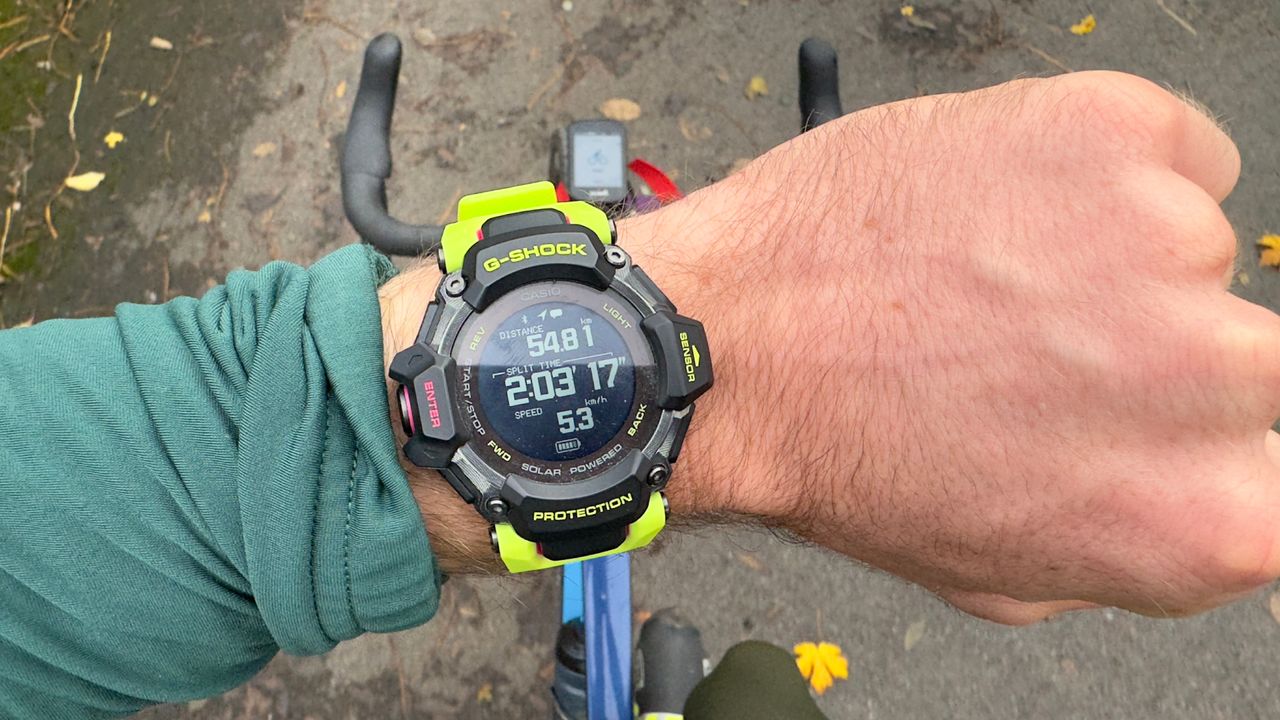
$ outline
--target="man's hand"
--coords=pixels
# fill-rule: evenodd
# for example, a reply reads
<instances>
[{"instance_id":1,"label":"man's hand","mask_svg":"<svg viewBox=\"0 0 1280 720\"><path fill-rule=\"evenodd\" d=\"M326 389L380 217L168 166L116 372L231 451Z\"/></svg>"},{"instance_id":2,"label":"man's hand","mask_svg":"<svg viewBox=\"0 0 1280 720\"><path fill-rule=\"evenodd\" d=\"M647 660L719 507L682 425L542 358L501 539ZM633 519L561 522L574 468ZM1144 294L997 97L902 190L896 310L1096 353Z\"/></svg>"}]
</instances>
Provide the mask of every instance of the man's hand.
<instances>
[{"instance_id":1,"label":"man's hand","mask_svg":"<svg viewBox=\"0 0 1280 720\"><path fill-rule=\"evenodd\" d=\"M967 611L1005 622L1028 622L1065 609L1104 603L1155 615L1179 615L1223 603L1280 575L1280 480L1270 425L1280 411L1280 320L1224 291L1236 248L1232 229L1218 207L1238 176L1237 149L1209 118L1147 81L1115 73L1081 73L1047 80L1023 80L972 93L919 98L856 113L780 146L732 177L668 208L621 224L622 243L686 314L704 320L717 361L717 387L703 399L669 490L674 513L690 517L750 516L922 584ZM403 276L384 292L384 325L388 323L388 300L410 284L423 305L438 276ZM389 332L411 337L422 312L419 306L392 320ZM427 510L436 548L454 535ZM483 537L473 512L465 537Z\"/></svg>"},{"instance_id":2,"label":"man's hand","mask_svg":"<svg viewBox=\"0 0 1280 720\"><path fill-rule=\"evenodd\" d=\"M753 516L921 584L968 611L1005 622L1024 622L1093 602L1160 616L1190 613L1228 601L1280 575L1280 480L1270 426L1280 411L1280 321L1270 312L1225 293L1237 243L1218 205L1234 186L1240 166L1236 148L1208 117L1147 81L1115 73L1081 73L1048 80L1024 80L973 93L916 99L857 113L777 148L734 177L625 230L652 239L640 261L661 284L679 281L681 310L706 322L717 361L717 388L704 400L672 488L674 502L692 474L700 500Z\"/></svg>"}]
</instances>

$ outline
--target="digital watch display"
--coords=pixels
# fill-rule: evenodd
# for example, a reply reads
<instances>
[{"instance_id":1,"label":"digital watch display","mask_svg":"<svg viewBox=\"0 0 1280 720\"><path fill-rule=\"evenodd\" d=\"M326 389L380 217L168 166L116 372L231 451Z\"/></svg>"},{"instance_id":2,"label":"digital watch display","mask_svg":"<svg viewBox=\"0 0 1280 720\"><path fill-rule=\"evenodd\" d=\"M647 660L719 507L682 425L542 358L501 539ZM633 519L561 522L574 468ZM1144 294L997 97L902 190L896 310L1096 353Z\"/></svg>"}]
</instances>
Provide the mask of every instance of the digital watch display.
<instances>
[{"instance_id":1,"label":"digital watch display","mask_svg":"<svg viewBox=\"0 0 1280 720\"><path fill-rule=\"evenodd\" d=\"M397 354L390 367L405 434L404 454L417 465L438 469L458 493L492 523L495 548L512 572L552 567L569 560L638 548L650 541L666 521L662 495L694 412L694 400L712 385L711 360L702 324L677 314L673 305L614 242L612 223L601 211L583 202L557 202L551 183L537 183L462 198L458 221L445 228L440 259L446 273L428 310L415 344Z\"/></svg>"}]
</instances>

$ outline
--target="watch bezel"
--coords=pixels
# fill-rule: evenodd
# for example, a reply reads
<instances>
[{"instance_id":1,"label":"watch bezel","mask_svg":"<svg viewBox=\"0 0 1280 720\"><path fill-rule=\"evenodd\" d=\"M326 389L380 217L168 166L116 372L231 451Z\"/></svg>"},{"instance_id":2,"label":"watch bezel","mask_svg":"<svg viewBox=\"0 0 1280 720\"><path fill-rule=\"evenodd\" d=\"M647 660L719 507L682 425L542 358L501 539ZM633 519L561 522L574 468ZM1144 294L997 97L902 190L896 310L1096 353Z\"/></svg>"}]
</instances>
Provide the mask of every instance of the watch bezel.
<instances>
[{"instance_id":1,"label":"watch bezel","mask_svg":"<svg viewBox=\"0 0 1280 720\"><path fill-rule=\"evenodd\" d=\"M429 311L418 341L439 355L454 360L454 384L460 394L453 399L458 422L467 427L467 438L453 450L445 472L474 491L473 505L490 522L510 522L517 533L531 541L554 532L540 529L523 513L522 505L575 507L586 498L605 497L614 492L629 494L633 499L617 512L599 518L602 523L632 522L644 512L651 492L660 488L670 474L669 456L676 444L680 423L692 410L692 404L678 408L660 408L655 402L650 405L658 415L645 439L634 447L624 447L617 460L601 466L599 470L574 481L544 482L535 477L509 471L487 460L486 435L476 433L470 419L462 411L460 368L454 350L463 328L472 317L497 299L482 286L486 279L475 277L480 266L474 256L510 238L501 237L479 243L470 250L463 269L445 276L436 291L435 308ZM640 322L659 313L674 313L674 307L621 248L610 248L608 270L599 273L595 282L583 274L582 267L601 268L606 253L603 246L588 229L575 226L557 226L556 232L581 232L601 261L584 263L558 271L555 262L537 263L525 268L526 278L503 277L503 296L534 283L559 280L584 284L624 300ZM666 360L651 338L641 333L657 368ZM613 450L617 435L598 451L573 461L582 464ZM652 468L663 467L659 482L650 482ZM503 492L509 485L518 485L520 493Z\"/></svg>"}]
</instances>

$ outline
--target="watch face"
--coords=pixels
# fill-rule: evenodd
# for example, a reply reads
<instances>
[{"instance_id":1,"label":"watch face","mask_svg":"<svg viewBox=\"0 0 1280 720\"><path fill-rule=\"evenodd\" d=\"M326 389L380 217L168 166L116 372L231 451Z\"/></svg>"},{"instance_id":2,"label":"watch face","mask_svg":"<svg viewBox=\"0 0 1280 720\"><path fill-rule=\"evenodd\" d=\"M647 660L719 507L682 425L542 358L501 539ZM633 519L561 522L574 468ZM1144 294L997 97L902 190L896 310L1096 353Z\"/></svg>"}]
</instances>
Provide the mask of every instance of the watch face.
<instances>
[{"instance_id":1,"label":"watch face","mask_svg":"<svg viewBox=\"0 0 1280 720\"><path fill-rule=\"evenodd\" d=\"M455 347L464 419L471 423L487 461L504 472L513 472L547 482L570 482L596 474L619 459L627 448L643 446L659 413L652 401L656 377L653 355L639 325L639 314L621 296L568 281L534 283L510 292L464 324Z\"/></svg>"}]
</instances>

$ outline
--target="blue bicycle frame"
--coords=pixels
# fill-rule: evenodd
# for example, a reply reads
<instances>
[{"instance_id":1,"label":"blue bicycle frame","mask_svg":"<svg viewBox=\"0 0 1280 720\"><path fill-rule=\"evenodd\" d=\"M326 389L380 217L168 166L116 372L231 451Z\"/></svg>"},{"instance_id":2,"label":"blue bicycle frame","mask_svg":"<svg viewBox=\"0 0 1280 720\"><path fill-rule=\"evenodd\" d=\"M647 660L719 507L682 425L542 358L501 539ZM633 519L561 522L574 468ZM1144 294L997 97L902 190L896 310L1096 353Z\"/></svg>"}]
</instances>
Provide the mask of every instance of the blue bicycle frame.
<instances>
[{"instance_id":1,"label":"blue bicycle frame","mask_svg":"<svg viewBox=\"0 0 1280 720\"><path fill-rule=\"evenodd\" d=\"M571 564L564 567L562 573L562 623L581 618L585 629L588 720L629 720L633 719L632 680L632 620L630 558L626 553Z\"/></svg>"}]
</instances>

